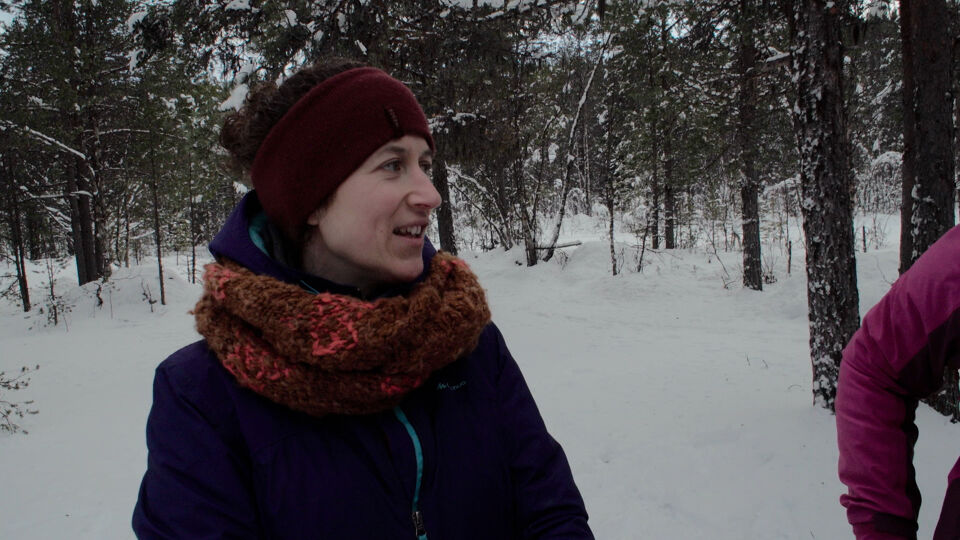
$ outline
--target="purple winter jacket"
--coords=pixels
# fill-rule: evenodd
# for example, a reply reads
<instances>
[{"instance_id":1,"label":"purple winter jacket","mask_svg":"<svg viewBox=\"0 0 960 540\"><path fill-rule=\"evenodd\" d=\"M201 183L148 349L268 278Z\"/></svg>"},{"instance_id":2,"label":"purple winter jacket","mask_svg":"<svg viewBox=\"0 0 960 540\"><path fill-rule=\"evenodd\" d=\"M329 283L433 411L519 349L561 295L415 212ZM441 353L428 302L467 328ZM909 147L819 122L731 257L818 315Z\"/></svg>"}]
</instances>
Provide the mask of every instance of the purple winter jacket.
<instances>
[{"instance_id":1,"label":"purple winter jacket","mask_svg":"<svg viewBox=\"0 0 960 540\"><path fill-rule=\"evenodd\" d=\"M202 341L181 349L156 368L154 400L147 424L148 464L132 519L138 538L428 539L592 538L584 505L561 447L548 433L522 375L494 324L483 330L477 349L437 372L393 410L374 415L315 418L283 407L239 386ZM210 247L216 257L227 257L259 273L296 283L303 280L316 290L344 290L279 264L255 245L247 229L260 207L252 193L239 205ZM435 250L428 245L423 256L427 265ZM419 512L420 530L415 525L414 508Z\"/></svg>"},{"instance_id":2,"label":"purple winter jacket","mask_svg":"<svg viewBox=\"0 0 960 540\"><path fill-rule=\"evenodd\" d=\"M960 227L955 227L928 249L864 318L863 323L843 352L836 403L836 417L840 455L838 476L848 487L848 493L840 497L858 540L916 538L920 493L916 483L913 462L913 448L918 436L914 420L918 400L940 388L946 369L957 370L960 365ZM960 539L960 464L959 460L949 474L947 491L934 539Z\"/></svg>"}]
</instances>

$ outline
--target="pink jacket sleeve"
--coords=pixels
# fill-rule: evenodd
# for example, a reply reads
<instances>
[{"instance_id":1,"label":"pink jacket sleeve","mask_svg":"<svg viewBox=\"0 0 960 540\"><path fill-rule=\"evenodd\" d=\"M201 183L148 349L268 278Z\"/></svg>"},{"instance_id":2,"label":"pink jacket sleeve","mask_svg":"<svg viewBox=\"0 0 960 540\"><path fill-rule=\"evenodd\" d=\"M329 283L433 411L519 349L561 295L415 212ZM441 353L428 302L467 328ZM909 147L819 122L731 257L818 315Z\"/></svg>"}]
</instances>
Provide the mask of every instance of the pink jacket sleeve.
<instances>
[{"instance_id":1,"label":"pink jacket sleeve","mask_svg":"<svg viewBox=\"0 0 960 540\"><path fill-rule=\"evenodd\" d=\"M849 489L840 500L859 540L915 538L920 498L913 466L913 449L918 435L914 420L917 401L938 389L942 383L945 369L957 369L960 338L960 231L959 227L950 230L915 263L865 317L861 327L844 350L840 371L836 407L839 453L839 477Z\"/></svg>"}]
</instances>

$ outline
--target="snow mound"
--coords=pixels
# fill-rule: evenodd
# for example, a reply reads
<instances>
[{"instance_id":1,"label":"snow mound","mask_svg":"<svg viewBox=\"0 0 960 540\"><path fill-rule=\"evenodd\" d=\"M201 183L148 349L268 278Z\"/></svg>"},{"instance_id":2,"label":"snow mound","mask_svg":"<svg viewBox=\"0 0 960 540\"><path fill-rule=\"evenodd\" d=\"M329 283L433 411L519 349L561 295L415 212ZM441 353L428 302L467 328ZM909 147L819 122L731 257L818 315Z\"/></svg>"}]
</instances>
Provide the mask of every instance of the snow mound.
<instances>
[{"instance_id":1,"label":"snow mound","mask_svg":"<svg viewBox=\"0 0 960 540\"><path fill-rule=\"evenodd\" d=\"M122 321L133 321L152 314L163 315L171 309L179 313L183 310L181 306L192 306L202 293L201 285L190 283L176 272L164 272L164 289L166 305L162 304L157 265L146 264L114 269L107 281L95 281L76 286L76 276L71 267L63 268L53 279L53 293L51 297L49 278L45 276L35 278L31 284L31 297L35 308L23 317L27 330L64 325L68 330L73 325L84 321L106 318Z\"/></svg>"}]
</instances>

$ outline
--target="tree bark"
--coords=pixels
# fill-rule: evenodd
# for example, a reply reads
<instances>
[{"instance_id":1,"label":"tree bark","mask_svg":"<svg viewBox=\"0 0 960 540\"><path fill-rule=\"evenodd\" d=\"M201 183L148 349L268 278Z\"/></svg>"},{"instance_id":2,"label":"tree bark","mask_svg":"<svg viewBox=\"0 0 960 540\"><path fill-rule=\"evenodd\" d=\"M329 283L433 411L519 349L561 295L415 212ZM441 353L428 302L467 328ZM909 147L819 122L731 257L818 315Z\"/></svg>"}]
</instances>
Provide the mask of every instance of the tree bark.
<instances>
[{"instance_id":1,"label":"tree bark","mask_svg":"<svg viewBox=\"0 0 960 540\"><path fill-rule=\"evenodd\" d=\"M654 173L652 200L652 211L647 216L648 231L651 238L651 247L655 250L660 248L659 222L660 214L660 187L657 182L656 169Z\"/></svg>"},{"instance_id":2,"label":"tree bark","mask_svg":"<svg viewBox=\"0 0 960 540\"><path fill-rule=\"evenodd\" d=\"M537 251L537 232L535 219L536 213L536 201L530 200L523 179L523 162L518 158L514 163L512 169L513 182L517 196L517 212L520 220L521 230L526 262L526 266L531 267L536 265L539 259ZM518 147L517 151L519 156L522 149ZM550 245L556 245L555 241Z\"/></svg>"},{"instance_id":3,"label":"tree bark","mask_svg":"<svg viewBox=\"0 0 960 540\"><path fill-rule=\"evenodd\" d=\"M671 168L669 159L667 165L668 177L663 189L664 195L664 239L665 249L674 249L676 246L676 197L675 188L670 183L669 169Z\"/></svg>"},{"instance_id":4,"label":"tree bark","mask_svg":"<svg viewBox=\"0 0 960 540\"><path fill-rule=\"evenodd\" d=\"M955 201L953 117L952 84L953 38L950 27L951 15L945 0L901 0L901 41L903 49L904 156L902 169L904 174L902 212L901 247L900 272L905 272L940 236L955 225L954 210ZM925 401L935 409L956 421L960 421L957 406L959 395L955 373L949 372L940 390Z\"/></svg>"},{"instance_id":5,"label":"tree bark","mask_svg":"<svg viewBox=\"0 0 960 540\"><path fill-rule=\"evenodd\" d=\"M95 279L95 265L91 268L91 261L93 257L92 221L90 218L89 200L80 194L82 177L81 169L83 161L79 158L71 160L71 170L66 174L65 197L69 200L71 227L71 238L78 275L78 283L82 285Z\"/></svg>"},{"instance_id":6,"label":"tree bark","mask_svg":"<svg viewBox=\"0 0 960 540\"><path fill-rule=\"evenodd\" d=\"M165 287L162 260L162 235L159 214L160 200L158 187L159 179L157 174L155 158L151 147L151 164L153 180L152 185L153 212L154 229L156 248L161 305L166 305L165 300Z\"/></svg>"},{"instance_id":7,"label":"tree bark","mask_svg":"<svg viewBox=\"0 0 960 540\"><path fill-rule=\"evenodd\" d=\"M31 303L25 265L25 250L24 241L21 224L21 213L19 203L14 200L13 211L11 218L11 225L13 240L13 246L15 258L16 274L23 310L25 313L31 311Z\"/></svg>"},{"instance_id":8,"label":"tree bark","mask_svg":"<svg viewBox=\"0 0 960 540\"><path fill-rule=\"evenodd\" d=\"M69 161L72 170L67 172L65 195L70 199L70 212L74 253L77 265L78 281L80 285L98 279L102 274L98 268L92 199L95 188L86 174L89 168L89 156L76 156ZM82 108L81 103L80 89L83 83L80 72L79 48L76 16L72 0L57 0L52 3L57 34L62 43L65 54L69 55L68 68L60 88L63 96L59 108L67 113L68 118L66 123L67 133L75 149L81 151L85 147L83 139L84 126L79 112Z\"/></svg>"},{"instance_id":9,"label":"tree bark","mask_svg":"<svg viewBox=\"0 0 960 540\"><path fill-rule=\"evenodd\" d=\"M547 262L552 259L559 237L566 208L566 203L571 184L571 175L574 164L573 154L574 154L575 137L579 124L583 108L592 87L595 75L599 66L602 64L604 53L609 42L609 37L603 43L582 93L574 118L571 124L566 143L565 170L563 178L557 218L548 248L543 260Z\"/></svg>"},{"instance_id":10,"label":"tree bark","mask_svg":"<svg viewBox=\"0 0 960 540\"><path fill-rule=\"evenodd\" d=\"M615 226L614 211L615 209L614 198L612 195L607 197L606 204L608 212L608 229L609 245L611 260L612 275L616 276L618 272L615 245L615 238L614 234Z\"/></svg>"},{"instance_id":11,"label":"tree bark","mask_svg":"<svg viewBox=\"0 0 960 540\"><path fill-rule=\"evenodd\" d=\"M92 187L82 171L86 163L78 158L76 183L77 189L73 194L77 202L77 220L80 235L79 242L82 246L83 263L85 272L85 278L81 280L80 285L98 279L101 275L98 270L94 224L94 216L92 200Z\"/></svg>"},{"instance_id":12,"label":"tree bark","mask_svg":"<svg viewBox=\"0 0 960 540\"><path fill-rule=\"evenodd\" d=\"M25 265L25 257L26 251L22 225L22 211L19 196L13 177L14 166L4 160L2 173L4 177L2 185L6 188L4 195L9 227L11 234L11 246L14 256L16 275L23 311L30 312L31 304Z\"/></svg>"},{"instance_id":13,"label":"tree bark","mask_svg":"<svg viewBox=\"0 0 960 540\"><path fill-rule=\"evenodd\" d=\"M740 152L742 179L741 190L743 265L743 283L745 287L755 290L762 290L762 280L759 203L758 198L760 182L756 161L759 144L757 137L759 131L756 127L756 107L757 95L756 74L757 52L754 34L754 25L753 0L741 0L738 17L740 38L738 54L738 107L737 140Z\"/></svg>"},{"instance_id":14,"label":"tree bark","mask_svg":"<svg viewBox=\"0 0 960 540\"><path fill-rule=\"evenodd\" d=\"M437 209L437 221L438 231L441 249L454 255L458 254L456 246L453 213L449 190L449 177L445 161L436 158L433 163L433 178L434 184L440 195L442 200L441 206Z\"/></svg>"},{"instance_id":15,"label":"tree bark","mask_svg":"<svg viewBox=\"0 0 960 540\"><path fill-rule=\"evenodd\" d=\"M793 65L798 91L794 117L800 154L803 225L806 243L807 292L809 313L813 400L815 404L833 410L842 349L859 326L858 297L852 212L852 173L849 161L849 144L846 138L846 112L843 99L843 54L840 14L846 12L848 5L845 0L802 0L794 13L798 33Z\"/></svg>"},{"instance_id":16,"label":"tree bark","mask_svg":"<svg viewBox=\"0 0 960 540\"><path fill-rule=\"evenodd\" d=\"M913 207L911 195L915 181L916 121L913 100L915 93L914 57L913 41L910 37L912 12L909 0L901 0L900 23L902 54L902 85L903 141L904 149L901 168L902 176L901 228L899 258L899 274L904 273L912 264L913 238L910 233Z\"/></svg>"},{"instance_id":17,"label":"tree bark","mask_svg":"<svg viewBox=\"0 0 960 540\"><path fill-rule=\"evenodd\" d=\"M901 273L906 271L925 250L955 224L954 213L954 164L953 149L952 54L953 38L949 29L950 13L944 0L902 0L900 5L904 79L903 83L905 150L903 160L904 184L903 215L909 217L901 231ZM910 236L905 243L903 236Z\"/></svg>"}]
</instances>

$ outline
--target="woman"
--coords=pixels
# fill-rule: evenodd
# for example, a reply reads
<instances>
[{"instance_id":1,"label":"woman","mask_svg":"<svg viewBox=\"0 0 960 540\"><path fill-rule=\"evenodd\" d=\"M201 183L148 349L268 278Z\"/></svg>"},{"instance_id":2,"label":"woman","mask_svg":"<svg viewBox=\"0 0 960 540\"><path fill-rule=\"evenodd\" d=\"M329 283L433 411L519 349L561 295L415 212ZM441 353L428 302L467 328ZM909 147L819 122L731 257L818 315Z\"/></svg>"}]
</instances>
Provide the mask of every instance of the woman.
<instances>
[{"instance_id":1,"label":"woman","mask_svg":"<svg viewBox=\"0 0 960 540\"><path fill-rule=\"evenodd\" d=\"M585 510L561 447L549 436L524 380L490 317L482 289L463 261L434 250L424 236L431 210L442 203L428 176L434 145L424 113L407 87L379 70L348 61L332 61L305 68L278 87L259 88L224 125L220 141L250 174L255 190L244 198L209 247L218 262L206 268L203 296L195 310L198 331L206 338L177 352L158 367L147 433L149 456L132 525L140 538L484 538L592 538Z\"/></svg>"},{"instance_id":2,"label":"woman","mask_svg":"<svg viewBox=\"0 0 960 540\"><path fill-rule=\"evenodd\" d=\"M918 434L914 419L918 401L940 388L947 370L957 371L960 361L960 226L949 231L926 251L864 318L863 323L843 352L836 403L840 478L848 487L848 492L840 498L858 540L916 539L920 494L915 477L913 450ZM959 460L948 476L948 486L934 540L960 539L960 464Z\"/></svg>"}]
</instances>

